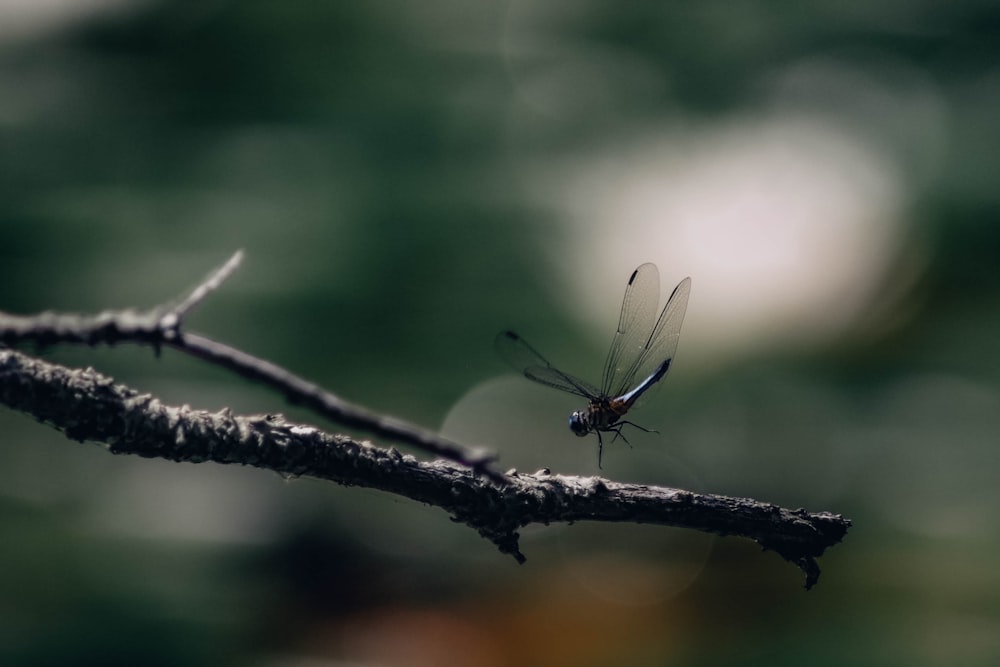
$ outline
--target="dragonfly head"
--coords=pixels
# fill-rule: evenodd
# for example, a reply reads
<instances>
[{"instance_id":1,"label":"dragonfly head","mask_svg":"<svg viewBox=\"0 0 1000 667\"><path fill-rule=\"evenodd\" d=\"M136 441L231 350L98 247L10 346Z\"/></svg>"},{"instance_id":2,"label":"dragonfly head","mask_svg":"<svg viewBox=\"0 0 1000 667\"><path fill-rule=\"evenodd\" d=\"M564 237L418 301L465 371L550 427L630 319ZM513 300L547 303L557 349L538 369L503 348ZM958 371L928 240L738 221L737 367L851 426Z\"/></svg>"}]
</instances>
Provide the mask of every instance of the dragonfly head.
<instances>
[{"instance_id":1,"label":"dragonfly head","mask_svg":"<svg viewBox=\"0 0 1000 667\"><path fill-rule=\"evenodd\" d=\"M581 437L588 435L592 431L583 411L574 411L569 418L569 427L574 434Z\"/></svg>"}]
</instances>

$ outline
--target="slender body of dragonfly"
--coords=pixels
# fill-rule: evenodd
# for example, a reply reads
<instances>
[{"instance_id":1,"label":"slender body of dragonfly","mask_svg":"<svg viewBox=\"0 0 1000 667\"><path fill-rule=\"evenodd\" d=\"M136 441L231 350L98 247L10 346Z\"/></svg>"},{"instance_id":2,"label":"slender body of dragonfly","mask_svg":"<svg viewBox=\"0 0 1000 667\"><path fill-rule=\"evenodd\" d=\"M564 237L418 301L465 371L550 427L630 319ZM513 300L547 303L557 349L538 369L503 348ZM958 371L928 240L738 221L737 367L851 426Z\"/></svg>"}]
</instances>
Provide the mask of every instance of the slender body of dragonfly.
<instances>
[{"instance_id":1,"label":"slender body of dragonfly","mask_svg":"<svg viewBox=\"0 0 1000 667\"><path fill-rule=\"evenodd\" d=\"M586 408L572 413L569 419L569 428L581 438L592 432L597 434L599 442L598 462L600 467L603 449L602 433L613 432L627 442L620 430L627 423L644 431L651 431L623 418L639 399L669 372L675 354L690 292L690 278L685 278L676 286L657 318L660 282L657 267L649 262L637 268L630 277L624 296L618 326L608 354L600 387L557 369L514 331L503 331L496 337L496 346L499 354L513 367L529 379L585 398L589 402Z\"/></svg>"}]
</instances>

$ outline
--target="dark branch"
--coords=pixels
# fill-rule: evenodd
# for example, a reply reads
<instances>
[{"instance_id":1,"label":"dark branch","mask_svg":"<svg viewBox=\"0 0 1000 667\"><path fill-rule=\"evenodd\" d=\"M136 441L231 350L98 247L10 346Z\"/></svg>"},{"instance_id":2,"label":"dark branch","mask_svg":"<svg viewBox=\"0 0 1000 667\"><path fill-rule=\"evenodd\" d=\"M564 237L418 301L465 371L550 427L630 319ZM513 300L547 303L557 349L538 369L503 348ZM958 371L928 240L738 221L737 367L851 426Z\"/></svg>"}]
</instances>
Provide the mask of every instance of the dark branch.
<instances>
[{"instance_id":1,"label":"dark branch","mask_svg":"<svg viewBox=\"0 0 1000 667\"><path fill-rule=\"evenodd\" d=\"M588 520L647 523L691 528L717 534L749 537L804 570L807 588L815 584L820 573L815 559L845 536L851 522L838 515L785 509L753 500L703 494L668 488L619 483L595 477L569 477L542 472L531 474L508 473L501 483L448 461L421 462L413 457L321 431L313 427L288 423L279 415L235 416L227 409L213 413L165 405L150 395L140 393L92 370L72 370L10 350L0 349L0 401L64 432L71 440L103 442L112 452L190 462L237 463L275 471L285 475L305 475L344 484L379 489L442 508L522 563L525 559L518 545L518 530L525 525Z\"/></svg>"},{"instance_id":2,"label":"dark branch","mask_svg":"<svg viewBox=\"0 0 1000 667\"><path fill-rule=\"evenodd\" d=\"M18 316L0 312L0 343L11 344L31 342L44 346L58 343L113 344L124 342L151 344L155 349L167 346L215 364L281 392L291 403L305 406L331 421L410 445L429 454L454 461L500 481L502 477L488 465L496 458L484 450L472 450L442 437L433 432L397 418L381 415L349 402L272 363L199 335L182 331L185 316L234 272L242 260L241 250L188 294L145 312L133 309L104 311L94 316L46 312L31 316Z\"/></svg>"}]
</instances>

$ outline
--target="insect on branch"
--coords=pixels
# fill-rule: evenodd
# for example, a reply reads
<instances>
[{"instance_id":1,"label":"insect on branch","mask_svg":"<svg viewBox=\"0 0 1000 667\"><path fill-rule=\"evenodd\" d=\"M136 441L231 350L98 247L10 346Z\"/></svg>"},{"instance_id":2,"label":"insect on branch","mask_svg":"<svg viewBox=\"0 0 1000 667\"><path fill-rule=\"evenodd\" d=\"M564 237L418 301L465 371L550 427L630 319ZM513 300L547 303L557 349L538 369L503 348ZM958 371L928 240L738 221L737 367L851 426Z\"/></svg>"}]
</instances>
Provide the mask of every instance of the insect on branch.
<instances>
[{"instance_id":1,"label":"insect on branch","mask_svg":"<svg viewBox=\"0 0 1000 667\"><path fill-rule=\"evenodd\" d=\"M634 522L680 527L751 539L799 567L806 574L806 588L815 584L820 573L815 559L844 537L851 522L839 515L790 510L754 500L696 493L670 488L621 483L596 477L579 478L540 472L499 474L489 465L493 457L442 438L416 426L351 404L271 363L183 329L185 317L236 270L243 255L239 252L190 292L169 303L149 310L106 311L92 316L46 312L33 316L15 316L0 312L0 403L29 415L77 440L103 443L111 452L180 461L248 465L296 476L309 476L342 484L377 489L440 508L494 543L500 550L523 563L518 530L526 525L584 521ZM286 420L279 415L237 416L227 409L214 413L167 405L89 369L70 369L2 347L25 342L46 345L58 343L114 344L130 342L175 348L278 390L291 401L306 406L335 422L364 429L440 457L432 462ZM571 376L532 368L532 372L560 389L577 382L581 388L597 389ZM505 333L514 349L536 361L542 358L515 334ZM677 315L665 318L680 329Z\"/></svg>"}]
</instances>

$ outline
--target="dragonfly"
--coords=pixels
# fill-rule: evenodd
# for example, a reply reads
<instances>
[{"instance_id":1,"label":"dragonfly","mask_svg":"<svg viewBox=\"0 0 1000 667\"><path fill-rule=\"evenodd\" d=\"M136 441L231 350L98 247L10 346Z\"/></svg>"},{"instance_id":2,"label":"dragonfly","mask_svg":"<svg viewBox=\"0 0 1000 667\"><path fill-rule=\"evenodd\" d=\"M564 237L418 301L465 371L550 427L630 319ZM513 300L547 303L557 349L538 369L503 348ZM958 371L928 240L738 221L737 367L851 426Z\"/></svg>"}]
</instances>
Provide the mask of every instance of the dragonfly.
<instances>
[{"instance_id":1,"label":"dragonfly","mask_svg":"<svg viewBox=\"0 0 1000 667\"><path fill-rule=\"evenodd\" d=\"M573 412L569 418L569 429L580 438L595 432L598 438L598 464L601 468L603 449L603 434L615 433L612 443L620 437L628 443L621 429L627 424L646 432L655 432L625 419L626 415L641 397L665 377L670 369L678 346L680 332L690 293L691 279L685 277L674 289L658 316L660 281L658 268L650 262L638 267L629 278L622 304L618 325L609 350L600 387L556 368L518 334L508 330L497 335L495 345L500 356L516 370L532 381L582 397L589 402L584 409Z\"/></svg>"}]
</instances>

